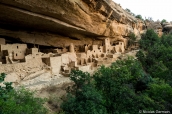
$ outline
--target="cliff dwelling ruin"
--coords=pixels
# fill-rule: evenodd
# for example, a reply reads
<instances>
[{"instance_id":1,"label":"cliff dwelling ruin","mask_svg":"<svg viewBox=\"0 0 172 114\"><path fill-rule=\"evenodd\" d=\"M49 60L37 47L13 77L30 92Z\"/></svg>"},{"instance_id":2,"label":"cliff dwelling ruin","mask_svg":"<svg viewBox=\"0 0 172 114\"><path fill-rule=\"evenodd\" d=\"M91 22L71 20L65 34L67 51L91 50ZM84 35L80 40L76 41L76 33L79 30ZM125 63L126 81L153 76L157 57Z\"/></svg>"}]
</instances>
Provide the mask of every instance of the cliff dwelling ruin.
<instances>
[{"instance_id":1,"label":"cliff dwelling ruin","mask_svg":"<svg viewBox=\"0 0 172 114\"><path fill-rule=\"evenodd\" d=\"M141 33L144 33L146 27L143 21L137 19L123 9L111 0L72 0L44 1L35 0L31 1L17 0L12 1L8 0L1 0L0 5L0 73L6 73L7 75L6 80L18 84L30 84L32 79L34 79L40 84L51 78L63 76L69 77L71 70L80 70L92 73L94 71L102 65L109 66L113 62L121 58L126 51L133 49L137 49L138 45L137 40L129 49L127 45L130 32L133 33L139 38Z\"/></svg>"},{"instance_id":2,"label":"cliff dwelling ruin","mask_svg":"<svg viewBox=\"0 0 172 114\"><path fill-rule=\"evenodd\" d=\"M15 72L21 78L17 81L25 79L28 74L36 72L45 69L50 70L52 76L55 75L61 74L65 76L68 76L72 69L73 70L80 70L89 72L89 71L93 70L102 65L108 65L117 60L121 53L124 53L125 49L125 42L119 41L119 42L112 45L111 46L110 39L106 38L102 41L102 45L86 45L76 46L72 43L67 47L60 49L59 48L51 49L44 50L44 52L38 51L42 49L35 48L37 47L27 48L27 44L6 44L4 39L1 38L0 41L0 65L0 71L3 72L9 73L10 72Z\"/></svg>"}]
</instances>

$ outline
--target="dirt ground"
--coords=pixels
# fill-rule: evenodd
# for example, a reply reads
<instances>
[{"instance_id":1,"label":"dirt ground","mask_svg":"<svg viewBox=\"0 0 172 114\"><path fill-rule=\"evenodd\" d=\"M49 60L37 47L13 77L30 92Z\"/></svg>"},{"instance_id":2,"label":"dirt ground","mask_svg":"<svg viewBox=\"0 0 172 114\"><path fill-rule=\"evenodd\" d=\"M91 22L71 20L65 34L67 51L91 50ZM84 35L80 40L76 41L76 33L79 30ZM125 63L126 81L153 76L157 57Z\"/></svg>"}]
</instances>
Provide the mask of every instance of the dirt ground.
<instances>
[{"instance_id":1,"label":"dirt ground","mask_svg":"<svg viewBox=\"0 0 172 114\"><path fill-rule=\"evenodd\" d=\"M66 95L66 90L70 85L71 87L73 83L72 82L68 82L68 83L61 84L47 87L46 88L42 88L42 89L36 92L36 96L38 97L45 98L47 102L45 103L45 107L49 110L50 114L55 113L57 114L58 113L61 111L60 106L60 105L62 102L63 97Z\"/></svg>"}]
</instances>

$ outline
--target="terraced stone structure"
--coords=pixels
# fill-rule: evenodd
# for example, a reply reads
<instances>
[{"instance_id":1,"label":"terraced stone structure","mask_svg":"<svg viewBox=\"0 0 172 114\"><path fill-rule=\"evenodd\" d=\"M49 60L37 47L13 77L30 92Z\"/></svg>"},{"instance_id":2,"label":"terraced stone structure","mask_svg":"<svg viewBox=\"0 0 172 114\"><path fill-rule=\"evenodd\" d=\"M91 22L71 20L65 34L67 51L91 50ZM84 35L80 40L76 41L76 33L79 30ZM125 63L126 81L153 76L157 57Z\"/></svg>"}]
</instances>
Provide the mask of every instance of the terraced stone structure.
<instances>
[{"instance_id":1,"label":"terraced stone structure","mask_svg":"<svg viewBox=\"0 0 172 114\"><path fill-rule=\"evenodd\" d=\"M122 9L120 5L115 3L111 0L12 0L1 0L0 3L0 51L0 73L4 72L8 74L15 73L16 80L19 82L28 79L32 78L38 75L36 72L50 72L51 77L61 74L67 77L72 69L77 69L92 72L103 64L107 66L118 59L118 57L127 50L127 40L130 33L134 33L138 37L145 31L146 27L144 22L135 18L129 13Z\"/></svg>"}]
</instances>

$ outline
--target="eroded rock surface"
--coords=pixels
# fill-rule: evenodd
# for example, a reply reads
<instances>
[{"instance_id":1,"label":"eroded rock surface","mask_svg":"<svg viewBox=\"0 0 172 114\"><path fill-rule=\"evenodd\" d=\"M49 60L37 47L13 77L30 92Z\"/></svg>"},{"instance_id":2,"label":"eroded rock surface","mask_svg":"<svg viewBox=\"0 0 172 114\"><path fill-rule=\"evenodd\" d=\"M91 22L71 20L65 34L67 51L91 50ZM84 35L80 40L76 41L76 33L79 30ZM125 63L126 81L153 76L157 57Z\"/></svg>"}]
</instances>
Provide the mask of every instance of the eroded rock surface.
<instances>
[{"instance_id":1,"label":"eroded rock surface","mask_svg":"<svg viewBox=\"0 0 172 114\"><path fill-rule=\"evenodd\" d=\"M155 22L151 20L146 20L145 23L147 27L147 29L152 29L157 33L159 37L161 37L163 33L163 27L160 21L155 21Z\"/></svg>"},{"instance_id":2,"label":"eroded rock surface","mask_svg":"<svg viewBox=\"0 0 172 114\"><path fill-rule=\"evenodd\" d=\"M60 44L66 44L66 42L71 42L75 44L80 44L80 41L70 41L73 40L80 40L85 42L83 43L90 43L90 39L92 40L98 37L112 37L114 38L118 36L126 37L130 32L134 32L138 35L144 28L144 23L139 22L136 18L126 12L119 5L115 3L110 0L98 0L100 1L94 0L31 0L33 1L27 0L0 0L0 21L1 29L0 36L7 36L11 38L15 38L24 42L29 43L33 43L43 45L55 46L56 48L59 44L57 42L61 42ZM64 39L63 41L59 40L60 39Z\"/></svg>"},{"instance_id":3,"label":"eroded rock surface","mask_svg":"<svg viewBox=\"0 0 172 114\"><path fill-rule=\"evenodd\" d=\"M163 31L167 33L172 33L172 23L166 22L162 24L163 28Z\"/></svg>"},{"instance_id":4,"label":"eroded rock surface","mask_svg":"<svg viewBox=\"0 0 172 114\"><path fill-rule=\"evenodd\" d=\"M134 33L139 39L141 33L144 33L146 27L144 22L135 18L131 14L126 12L122 7L111 0L11 0L0 0L0 65L0 73L4 72L9 74L8 79L11 75L15 76L12 82L21 83L25 83L33 85L40 85L54 76L68 76L72 69L92 72L103 64L107 66L120 58L127 48L127 40L130 33ZM39 76L46 77L39 81ZM24 45L25 48L20 47Z\"/></svg>"}]
</instances>

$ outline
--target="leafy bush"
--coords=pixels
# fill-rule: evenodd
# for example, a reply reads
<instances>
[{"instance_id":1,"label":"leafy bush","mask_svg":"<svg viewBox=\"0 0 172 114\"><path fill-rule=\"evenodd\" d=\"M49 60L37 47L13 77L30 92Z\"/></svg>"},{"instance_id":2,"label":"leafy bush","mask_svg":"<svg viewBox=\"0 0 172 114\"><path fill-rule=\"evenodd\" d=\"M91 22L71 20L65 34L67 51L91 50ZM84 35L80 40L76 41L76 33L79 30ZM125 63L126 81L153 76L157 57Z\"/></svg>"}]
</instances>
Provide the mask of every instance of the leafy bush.
<instances>
[{"instance_id":1,"label":"leafy bush","mask_svg":"<svg viewBox=\"0 0 172 114\"><path fill-rule=\"evenodd\" d=\"M146 33L142 35L140 42L140 47L145 50L147 50L153 46L154 45L158 43L159 43L160 40L158 36L154 31L155 30L150 29L149 31L148 29Z\"/></svg>"},{"instance_id":2,"label":"leafy bush","mask_svg":"<svg viewBox=\"0 0 172 114\"><path fill-rule=\"evenodd\" d=\"M75 82L74 86L68 90L68 94L66 98L62 104L61 106L63 110L64 110L66 114L106 114L106 109L103 105L103 99L101 95L93 86L94 86L91 82L91 78L89 73L85 73L81 71L72 71L71 76L70 74L71 80Z\"/></svg>"},{"instance_id":3,"label":"leafy bush","mask_svg":"<svg viewBox=\"0 0 172 114\"><path fill-rule=\"evenodd\" d=\"M169 35L163 35L160 39L153 30L148 30L142 37L142 38L140 41L140 48L144 49L145 53L143 57L143 52L142 54L140 50L136 55L138 58L138 59L142 64L144 68L151 76L155 78L159 78L172 86L172 80L171 82L172 74L171 76L172 72L172 37L169 33Z\"/></svg>"},{"instance_id":4,"label":"leafy bush","mask_svg":"<svg viewBox=\"0 0 172 114\"><path fill-rule=\"evenodd\" d=\"M164 18L161 22L162 25L164 23L167 22Z\"/></svg>"},{"instance_id":5,"label":"leafy bush","mask_svg":"<svg viewBox=\"0 0 172 114\"><path fill-rule=\"evenodd\" d=\"M140 63L136 60L132 60L132 58L127 59L129 60L118 61L112 64L111 67L106 67L102 66L91 78L90 74L79 71L72 71L71 78L75 83L73 87L68 90L68 94L65 99L61 106L65 113L70 114L72 113L85 114L138 114L140 110L171 110L172 101L167 98L172 97L170 86L166 83L161 83L166 94L162 98L160 94L156 99L156 95L160 91L156 88L160 88L158 81L145 72ZM169 88L170 92L167 92ZM159 101L163 101L160 104ZM153 93L150 91L154 91Z\"/></svg>"},{"instance_id":6,"label":"leafy bush","mask_svg":"<svg viewBox=\"0 0 172 114\"><path fill-rule=\"evenodd\" d=\"M4 82L4 85L5 86L0 86L0 98L4 100L8 99L8 93L12 91L13 89L12 85L11 87L12 83L10 82ZM1 73L0 76L0 82L2 85L2 81L3 82L5 78L5 73Z\"/></svg>"},{"instance_id":7,"label":"leafy bush","mask_svg":"<svg viewBox=\"0 0 172 114\"><path fill-rule=\"evenodd\" d=\"M126 11L132 15L135 16L135 14L131 12L131 10L127 8L124 10Z\"/></svg>"},{"instance_id":8,"label":"leafy bush","mask_svg":"<svg viewBox=\"0 0 172 114\"><path fill-rule=\"evenodd\" d=\"M146 93L150 96L153 101L154 99L155 104L160 106L158 110L166 110L172 112L172 98L171 100L172 93L172 89L170 85L166 83L162 80L156 79L154 79L154 83L150 84L149 89L146 90Z\"/></svg>"},{"instance_id":9,"label":"leafy bush","mask_svg":"<svg viewBox=\"0 0 172 114\"><path fill-rule=\"evenodd\" d=\"M13 89L11 85L13 83L3 83L5 84L4 87L0 86L0 114L46 114L47 112L48 111L44 108L43 104L45 100L42 100L44 99L34 97L34 93L30 91L23 88L17 90ZM5 77L5 75L3 72L0 76L0 81L3 82Z\"/></svg>"},{"instance_id":10,"label":"leafy bush","mask_svg":"<svg viewBox=\"0 0 172 114\"><path fill-rule=\"evenodd\" d=\"M136 37L134 33L130 33L129 35L128 46L132 46L136 40Z\"/></svg>"},{"instance_id":11,"label":"leafy bush","mask_svg":"<svg viewBox=\"0 0 172 114\"><path fill-rule=\"evenodd\" d=\"M172 45L172 35L170 34L168 35L162 35L161 39L161 43L165 46L167 47L171 47Z\"/></svg>"},{"instance_id":12,"label":"leafy bush","mask_svg":"<svg viewBox=\"0 0 172 114\"><path fill-rule=\"evenodd\" d=\"M130 13L131 12L130 9L127 8L124 10Z\"/></svg>"},{"instance_id":13,"label":"leafy bush","mask_svg":"<svg viewBox=\"0 0 172 114\"><path fill-rule=\"evenodd\" d=\"M139 50L136 54L137 59L141 62L143 67L146 67L145 60L146 58L144 53L143 50Z\"/></svg>"},{"instance_id":14,"label":"leafy bush","mask_svg":"<svg viewBox=\"0 0 172 114\"><path fill-rule=\"evenodd\" d=\"M136 15L135 17L139 19L143 20L142 16L140 15Z\"/></svg>"}]
</instances>

